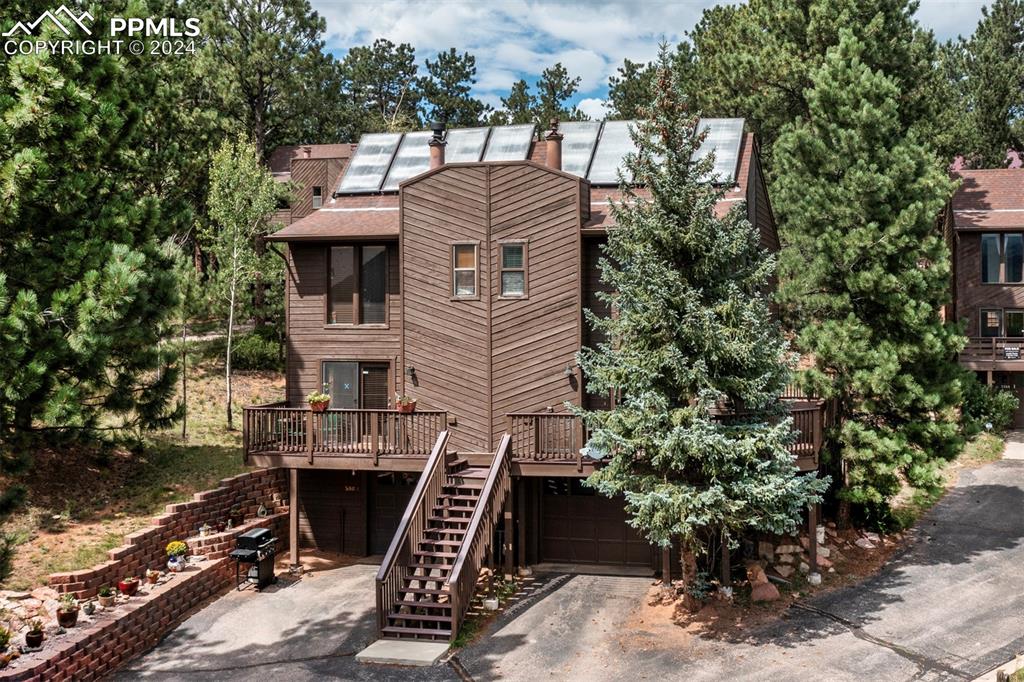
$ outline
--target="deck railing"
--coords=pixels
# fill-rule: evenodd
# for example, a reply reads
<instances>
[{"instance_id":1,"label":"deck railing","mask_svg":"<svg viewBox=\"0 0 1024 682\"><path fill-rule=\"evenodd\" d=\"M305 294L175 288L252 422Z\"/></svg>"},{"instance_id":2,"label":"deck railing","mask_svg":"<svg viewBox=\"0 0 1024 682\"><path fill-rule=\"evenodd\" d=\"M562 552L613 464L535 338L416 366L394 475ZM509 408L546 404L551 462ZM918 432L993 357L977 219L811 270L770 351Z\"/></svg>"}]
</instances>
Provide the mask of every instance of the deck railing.
<instances>
[{"instance_id":1,"label":"deck railing","mask_svg":"<svg viewBox=\"0 0 1024 682\"><path fill-rule=\"evenodd\" d=\"M960 354L961 360L990 361L1024 361L1024 338L1016 337L970 337L965 347Z\"/></svg>"},{"instance_id":2,"label":"deck railing","mask_svg":"<svg viewBox=\"0 0 1024 682\"><path fill-rule=\"evenodd\" d=\"M418 549L428 527L427 519L442 493L446 478L446 466L448 431L442 431L438 436L422 473L376 576L376 598L378 625L378 636L382 635L383 628L387 626L388 611L402 590L402 579L408 575L414 552Z\"/></svg>"},{"instance_id":3,"label":"deck railing","mask_svg":"<svg viewBox=\"0 0 1024 682\"><path fill-rule=\"evenodd\" d=\"M471 517L469 525L452 570L443 587L448 593L452 609L452 619L451 638L455 638L475 593L481 569L489 557L493 555L493 542L496 527L511 489L510 444L510 435L506 433L502 438L495 453L476 507Z\"/></svg>"},{"instance_id":4,"label":"deck railing","mask_svg":"<svg viewBox=\"0 0 1024 682\"><path fill-rule=\"evenodd\" d=\"M570 413L543 413L512 413L507 415L507 430L511 437L511 450L513 459L519 461L550 462L573 462L582 465L580 450L585 446L586 436L583 421ZM793 419L797 437L790 447L791 453L799 460L805 460L800 467L805 469L810 463L805 461L815 457L822 447L826 403L821 400L808 399L804 400L783 400Z\"/></svg>"},{"instance_id":5,"label":"deck railing","mask_svg":"<svg viewBox=\"0 0 1024 682\"><path fill-rule=\"evenodd\" d=\"M440 432L447 427L447 413L442 411L422 411L403 413L393 410L336 409L323 412L314 412L307 408L288 407L281 403L243 408L243 443L246 456L263 453L286 454L305 454L311 461L314 456L355 455L427 455Z\"/></svg>"}]
</instances>

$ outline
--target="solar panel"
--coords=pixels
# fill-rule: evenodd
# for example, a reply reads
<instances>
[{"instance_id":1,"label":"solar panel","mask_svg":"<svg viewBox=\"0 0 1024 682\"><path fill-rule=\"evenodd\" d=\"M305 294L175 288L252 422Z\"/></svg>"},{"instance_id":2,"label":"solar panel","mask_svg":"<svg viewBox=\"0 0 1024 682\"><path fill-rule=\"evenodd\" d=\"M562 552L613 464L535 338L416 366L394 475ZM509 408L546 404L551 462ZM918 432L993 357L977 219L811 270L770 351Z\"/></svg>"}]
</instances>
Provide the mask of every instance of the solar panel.
<instances>
[{"instance_id":1,"label":"solar panel","mask_svg":"<svg viewBox=\"0 0 1024 682\"><path fill-rule=\"evenodd\" d=\"M385 181L382 187L382 191L390 191L397 190L400 182L429 169L430 161L430 152L429 141L432 135L431 131L420 131L405 134L392 162Z\"/></svg>"},{"instance_id":2,"label":"solar panel","mask_svg":"<svg viewBox=\"0 0 1024 682\"><path fill-rule=\"evenodd\" d=\"M379 190L398 146L403 136L399 133L363 134L338 189L338 193L375 192Z\"/></svg>"},{"instance_id":3,"label":"solar panel","mask_svg":"<svg viewBox=\"0 0 1024 682\"><path fill-rule=\"evenodd\" d=\"M483 159L485 161L525 160L528 156L530 144L534 136L534 124L522 124L496 127L492 128Z\"/></svg>"},{"instance_id":4,"label":"solar panel","mask_svg":"<svg viewBox=\"0 0 1024 682\"><path fill-rule=\"evenodd\" d=\"M626 175L626 181L632 180L624 167L623 160L627 154L637 151L630 135L630 126L635 125L635 121L606 121L591 162L589 172L587 176L591 183L599 185L617 185L619 181L618 176L618 170L622 170Z\"/></svg>"},{"instance_id":5,"label":"solar panel","mask_svg":"<svg viewBox=\"0 0 1024 682\"><path fill-rule=\"evenodd\" d=\"M563 136L562 147L562 170L584 178L591 163L601 126L601 121L588 121L586 122L568 122L560 124L559 129Z\"/></svg>"},{"instance_id":6,"label":"solar panel","mask_svg":"<svg viewBox=\"0 0 1024 682\"><path fill-rule=\"evenodd\" d=\"M446 137L447 143L445 153L446 162L450 163L471 162L480 162L487 141L490 128L484 127L477 128L463 128L450 130Z\"/></svg>"},{"instance_id":7,"label":"solar panel","mask_svg":"<svg viewBox=\"0 0 1024 682\"><path fill-rule=\"evenodd\" d=\"M714 149L715 157L710 179L721 184L731 184L735 182L735 177L743 133L744 119L740 118L708 118L701 119L698 125L698 130L702 131L707 130L707 134L700 147L694 152L692 160L696 161L705 157Z\"/></svg>"}]
</instances>

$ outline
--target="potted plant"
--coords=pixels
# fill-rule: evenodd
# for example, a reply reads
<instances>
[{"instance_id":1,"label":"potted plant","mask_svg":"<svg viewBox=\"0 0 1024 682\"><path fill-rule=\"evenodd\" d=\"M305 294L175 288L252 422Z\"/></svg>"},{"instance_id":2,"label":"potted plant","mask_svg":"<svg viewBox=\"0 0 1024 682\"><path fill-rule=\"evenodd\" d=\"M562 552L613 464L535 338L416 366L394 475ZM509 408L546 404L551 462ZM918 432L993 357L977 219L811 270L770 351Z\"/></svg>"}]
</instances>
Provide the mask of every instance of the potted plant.
<instances>
[{"instance_id":1,"label":"potted plant","mask_svg":"<svg viewBox=\"0 0 1024 682\"><path fill-rule=\"evenodd\" d=\"M138 590L140 582L139 578L134 576L128 576L118 582L118 588L121 593L128 597L130 597L136 594Z\"/></svg>"},{"instance_id":2,"label":"potted plant","mask_svg":"<svg viewBox=\"0 0 1024 682\"><path fill-rule=\"evenodd\" d=\"M215 522L215 529L216 533L221 533L225 531L227 526L227 522L223 520L219 520Z\"/></svg>"},{"instance_id":3,"label":"potted plant","mask_svg":"<svg viewBox=\"0 0 1024 682\"><path fill-rule=\"evenodd\" d=\"M25 636L25 646L32 649L37 649L41 647L44 640L44 635L42 622L37 619L30 622L28 631Z\"/></svg>"},{"instance_id":4,"label":"potted plant","mask_svg":"<svg viewBox=\"0 0 1024 682\"><path fill-rule=\"evenodd\" d=\"M148 584L152 585L156 585L162 573L158 570L152 569L148 569L145 574Z\"/></svg>"},{"instance_id":5,"label":"potted plant","mask_svg":"<svg viewBox=\"0 0 1024 682\"><path fill-rule=\"evenodd\" d=\"M76 625L80 608L77 599L71 594L65 594L60 597L57 612L57 619L60 626L64 628L70 628Z\"/></svg>"},{"instance_id":6,"label":"potted plant","mask_svg":"<svg viewBox=\"0 0 1024 682\"><path fill-rule=\"evenodd\" d=\"M232 528L240 526L244 521L244 514L240 504L237 503L232 505L229 511L229 521Z\"/></svg>"},{"instance_id":7,"label":"potted plant","mask_svg":"<svg viewBox=\"0 0 1024 682\"><path fill-rule=\"evenodd\" d=\"M110 608L115 605L116 597L114 590L109 586L101 586L98 591L98 598L100 606L106 608Z\"/></svg>"},{"instance_id":8,"label":"potted plant","mask_svg":"<svg viewBox=\"0 0 1024 682\"><path fill-rule=\"evenodd\" d=\"M395 402L397 411L400 413L406 414L413 413L416 407L416 399L403 395L396 395Z\"/></svg>"},{"instance_id":9,"label":"potted plant","mask_svg":"<svg viewBox=\"0 0 1024 682\"><path fill-rule=\"evenodd\" d=\"M326 411L330 402L330 396L328 393L329 388L328 384L324 384L322 392L317 392L315 391L308 394L306 399L312 412L322 412Z\"/></svg>"},{"instance_id":10,"label":"potted plant","mask_svg":"<svg viewBox=\"0 0 1024 682\"><path fill-rule=\"evenodd\" d=\"M91 616L95 613L96 605L95 601L91 600L87 600L82 606L82 612L87 616Z\"/></svg>"},{"instance_id":11,"label":"potted plant","mask_svg":"<svg viewBox=\"0 0 1024 682\"><path fill-rule=\"evenodd\" d=\"M185 566L185 557L188 551L188 546L184 541L176 540L169 543L166 547L166 552L168 556L167 569L172 572L181 572Z\"/></svg>"}]
</instances>

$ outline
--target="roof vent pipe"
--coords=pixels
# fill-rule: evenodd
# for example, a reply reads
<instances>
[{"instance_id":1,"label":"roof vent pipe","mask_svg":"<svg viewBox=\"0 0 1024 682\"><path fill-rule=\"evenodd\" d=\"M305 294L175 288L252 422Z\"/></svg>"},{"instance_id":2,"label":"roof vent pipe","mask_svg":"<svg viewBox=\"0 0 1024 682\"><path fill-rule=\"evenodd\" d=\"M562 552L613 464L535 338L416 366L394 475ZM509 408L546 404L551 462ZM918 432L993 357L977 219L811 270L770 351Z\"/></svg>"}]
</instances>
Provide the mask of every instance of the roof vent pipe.
<instances>
[{"instance_id":1,"label":"roof vent pipe","mask_svg":"<svg viewBox=\"0 0 1024 682\"><path fill-rule=\"evenodd\" d=\"M435 122L431 124L432 136L429 142L430 154L430 169L439 168L445 164L445 148L446 144L445 135L445 124L442 122Z\"/></svg>"},{"instance_id":2,"label":"roof vent pipe","mask_svg":"<svg viewBox=\"0 0 1024 682\"><path fill-rule=\"evenodd\" d=\"M550 129L545 136L546 142L546 160L547 166L558 171L562 169L562 142L563 136L558 130L559 122L557 118L552 118L550 122Z\"/></svg>"}]
</instances>

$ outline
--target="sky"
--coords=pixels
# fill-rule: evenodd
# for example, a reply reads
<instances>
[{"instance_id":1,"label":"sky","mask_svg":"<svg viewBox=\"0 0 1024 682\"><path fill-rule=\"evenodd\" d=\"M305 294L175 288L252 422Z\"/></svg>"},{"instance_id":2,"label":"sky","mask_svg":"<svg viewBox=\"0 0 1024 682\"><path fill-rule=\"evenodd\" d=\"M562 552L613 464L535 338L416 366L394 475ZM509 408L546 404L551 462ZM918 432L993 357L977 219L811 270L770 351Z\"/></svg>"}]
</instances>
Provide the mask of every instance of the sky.
<instances>
[{"instance_id":1,"label":"sky","mask_svg":"<svg viewBox=\"0 0 1024 682\"><path fill-rule=\"evenodd\" d=\"M706 0L646 0L594 2L567 0L379 0L375 2L355 2L347 0L311 0L312 7L327 21L326 45L339 58L352 46L368 44L381 37L414 45L422 72L423 60L451 47L476 56L477 82L473 94L497 109L513 82L524 77L532 86L543 69L559 61L582 82L574 103L593 118L601 118L608 79L625 58L645 63L654 57L661 39L677 43L695 24L705 8L719 3ZM921 0L917 18L942 41L974 32L984 0Z\"/></svg>"}]
</instances>

